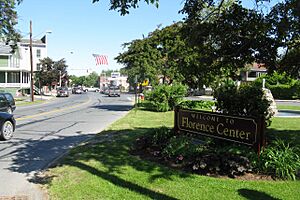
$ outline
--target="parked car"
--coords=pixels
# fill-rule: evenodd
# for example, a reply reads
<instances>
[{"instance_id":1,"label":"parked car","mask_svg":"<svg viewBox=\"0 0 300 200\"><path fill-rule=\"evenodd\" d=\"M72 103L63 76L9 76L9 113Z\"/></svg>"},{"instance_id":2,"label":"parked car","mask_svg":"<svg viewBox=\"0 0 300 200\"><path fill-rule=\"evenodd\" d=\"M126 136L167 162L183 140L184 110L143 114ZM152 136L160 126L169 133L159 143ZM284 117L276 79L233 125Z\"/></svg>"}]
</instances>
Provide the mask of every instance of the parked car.
<instances>
[{"instance_id":1,"label":"parked car","mask_svg":"<svg viewBox=\"0 0 300 200\"><path fill-rule=\"evenodd\" d=\"M87 88L84 88L84 91L87 92L98 92L101 90L99 88L91 87Z\"/></svg>"},{"instance_id":2,"label":"parked car","mask_svg":"<svg viewBox=\"0 0 300 200\"><path fill-rule=\"evenodd\" d=\"M0 139L4 140L8 140L12 138L13 134L14 130L15 132L16 122L12 114L4 112L0 112Z\"/></svg>"},{"instance_id":3,"label":"parked car","mask_svg":"<svg viewBox=\"0 0 300 200\"><path fill-rule=\"evenodd\" d=\"M59 97L63 97L61 96L68 97L69 95L69 91L67 87L61 87L57 89L57 95L55 96Z\"/></svg>"},{"instance_id":4,"label":"parked car","mask_svg":"<svg viewBox=\"0 0 300 200\"><path fill-rule=\"evenodd\" d=\"M103 87L101 91L99 92L106 95L108 95L109 91L109 88L107 87Z\"/></svg>"},{"instance_id":5,"label":"parked car","mask_svg":"<svg viewBox=\"0 0 300 200\"><path fill-rule=\"evenodd\" d=\"M9 93L0 93L0 112L6 112L12 114L13 112L16 108L14 97Z\"/></svg>"},{"instance_id":6,"label":"parked car","mask_svg":"<svg viewBox=\"0 0 300 200\"><path fill-rule=\"evenodd\" d=\"M120 97L120 87L116 86L110 86L108 91L108 95L109 97L113 96L117 96Z\"/></svg>"},{"instance_id":7,"label":"parked car","mask_svg":"<svg viewBox=\"0 0 300 200\"><path fill-rule=\"evenodd\" d=\"M72 94L82 94L84 92L82 88L80 87L74 87L72 90Z\"/></svg>"}]
</instances>

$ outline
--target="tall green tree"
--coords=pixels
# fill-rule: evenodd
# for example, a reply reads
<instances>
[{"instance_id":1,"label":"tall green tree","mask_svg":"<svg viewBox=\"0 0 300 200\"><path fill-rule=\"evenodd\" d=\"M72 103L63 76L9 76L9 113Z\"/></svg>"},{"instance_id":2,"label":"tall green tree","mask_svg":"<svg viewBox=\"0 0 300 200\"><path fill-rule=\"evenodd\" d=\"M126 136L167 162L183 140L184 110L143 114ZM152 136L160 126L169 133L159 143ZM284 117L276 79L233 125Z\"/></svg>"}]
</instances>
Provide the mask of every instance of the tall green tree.
<instances>
[{"instance_id":1,"label":"tall green tree","mask_svg":"<svg viewBox=\"0 0 300 200\"><path fill-rule=\"evenodd\" d=\"M179 23L162 29L156 29L146 38L132 42L127 44L128 51L118 57L120 63L127 64L125 68L131 77L141 72L150 76L150 68L155 76L159 74L166 78L172 79L177 78L183 75L187 84L193 87L199 87L212 81L217 77L228 76L234 79L238 79L237 71L242 68L247 64L255 62L264 63L269 67L276 65L278 48L277 41L270 32L271 24L259 10L244 8L238 1L232 0L225 1L187 0L184 9L181 11L187 15L186 22L178 26ZM151 67L141 66L141 62L136 66L132 65L139 59L148 64L151 63Z\"/></svg>"},{"instance_id":2,"label":"tall green tree","mask_svg":"<svg viewBox=\"0 0 300 200\"><path fill-rule=\"evenodd\" d=\"M199 63L205 63L210 70L215 75L221 76L223 74L236 79L236 73L238 69L242 68L247 64L255 62L264 63L268 66L270 66L275 63L277 51L276 40L268 35L269 25L264 17L265 16L255 10L244 8L242 6L239 2L233 2L225 9L224 9L215 16L208 19L205 19L207 7L202 7L190 9L183 10L187 15L185 34L190 45L198 48L200 56Z\"/></svg>"},{"instance_id":3,"label":"tall green tree","mask_svg":"<svg viewBox=\"0 0 300 200\"><path fill-rule=\"evenodd\" d=\"M179 70L179 62L178 62L181 51L186 47L185 43L182 38L180 34L179 34L183 24L182 22L178 22L166 27L161 29L157 28L154 32L150 33L148 37L152 47L153 47L153 52L151 55L155 56L151 59L155 59L157 70L158 75L162 76L163 83L171 83L175 80L180 82L184 79Z\"/></svg>"},{"instance_id":4,"label":"tall green tree","mask_svg":"<svg viewBox=\"0 0 300 200\"><path fill-rule=\"evenodd\" d=\"M277 48L279 49L278 62L273 68L274 69L282 72L286 72L290 75L296 78L300 75L300 63L299 59L300 55L300 0L287 0L286 1L278 3L273 7L271 11L267 16L268 21L271 25L269 34L276 39L277 43Z\"/></svg>"},{"instance_id":5,"label":"tall green tree","mask_svg":"<svg viewBox=\"0 0 300 200\"><path fill-rule=\"evenodd\" d=\"M68 80L67 67L65 59L62 59L58 61L54 61L50 58L48 57L40 60L41 68L40 70L35 72L36 81L38 81L41 85L42 86L50 86L55 83L59 83L61 78L62 86L66 86L66 84Z\"/></svg>"},{"instance_id":6,"label":"tall green tree","mask_svg":"<svg viewBox=\"0 0 300 200\"><path fill-rule=\"evenodd\" d=\"M74 75L70 75L69 78L71 81L72 85L78 85L88 87L99 87L99 75L95 72L93 72L87 76L80 76L78 77Z\"/></svg>"},{"instance_id":7,"label":"tall green tree","mask_svg":"<svg viewBox=\"0 0 300 200\"><path fill-rule=\"evenodd\" d=\"M68 64L67 66L66 61L64 58L54 62L53 68L53 72L56 76L57 78L58 76L58 83L61 79L61 83L62 85L60 86L66 86L67 83L69 78L68 79L68 74L67 70Z\"/></svg>"},{"instance_id":8,"label":"tall green tree","mask_svg":"<svg viewBox=\"0 0 300 200\"><path fill-rule=\"evenodd\" d=\"M110 10L116 10L122 14L120 15L124 15L129 14L129 9L134 8L134 9L139 7L139 2L142 0L110 0L111 6L110 5ZM157 8L159 5L159 0L144 0L145 3L150 4L154 4ZM96 3L94 2L98 2L101 0L94 0L91 2Z\"/></svg>"},{"instance_id":9,"label":"tall green tree","mask_svg":"<svg viewBox=\"0 0 300 200\"><path fill-rule=\"evenodd\" d=\"M92 72L92 73L88 75L83 83L84 86L89 87L99 87L99 76L96 72Z\"/></svg>"},{"instance_id":10,"label":"tall green tree","mask_svg":"<svg viewBox=\"0 0 300 200\"><path fill-rule=\"evenodd\" d=\"M108 69L106 70L102 70L101 74L105 74L107 76L105 77L110 77L113 72L119 72L118 70L114 70ZM123 74L122 73L122 72L119 73Z\"/></svg>"},{"instance_id":11,"label":"tall green tree","mask_svg":"<svg viewBox=\"0 0 300 200\"><path fill-rule=\"evenodd\" d=\"M39 85L44 86L51 86L53 82L57 82L58 81L57 76L53 72L54 66L53 68L54 62L51 58L47 57L48 58L41 59L40 62L41 66L40 70L35 72L36 83L37 82L39 82Z\"/></svg>"},{"instance_id":12,"label":"tall green tree","mask_svg":"<svg viewBox=\"0 0 300 200\"><path fill-rule=\"evenodd\" d=\"M124 69L128 75L128 79L129 83L133 85L135 82L135 76L138 82L143 82L147 78L153 83L157 82L158 76L159 75L158 70L156 59L157 61L157 51L151 42L149 38L145 38L141 39L134 40L128 43L123 44L123 47L126 48L126 52L121 53L115 58L117 62L122 64L125 66Z\"/></svg>"},{"instance_id":13,"label":"tall green tree","mask_svg":"<svg viewBox=\"0 0 300 200\"><path fill-rule=\"evenodd\" d=\"M86 77L84 76L80 76L78 77L74 75L70 75L69 78L69 79L71 82L71 84L76 86L80 85L80 86L84 85L84 84Z\"/></svg>"},{"instance_id":14,"label":"tall green tree","mask_svg":"<svg viewBox=\"0 0 300 200\"><path fill-rule=\"evenodd\" d=\"M18 4L23 0L16 0L18 1L12 0L1 0L0 3L0 42L3 42L10 45L11 46L13 50L15 50L17 45L16 43L20 40L20 33L14 28L17 24L17 13L15 9L16 4Z\"/></svg>"}]
</instances>

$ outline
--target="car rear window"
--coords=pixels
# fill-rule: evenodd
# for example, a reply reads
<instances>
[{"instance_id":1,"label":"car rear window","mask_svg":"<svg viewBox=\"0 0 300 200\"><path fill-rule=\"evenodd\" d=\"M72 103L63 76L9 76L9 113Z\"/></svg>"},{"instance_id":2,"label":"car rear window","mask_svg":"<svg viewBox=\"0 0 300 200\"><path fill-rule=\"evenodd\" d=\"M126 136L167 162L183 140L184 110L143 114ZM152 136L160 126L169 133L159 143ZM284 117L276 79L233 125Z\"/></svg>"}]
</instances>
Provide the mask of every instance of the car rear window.
<instances>
[{"instance_id":1,"label":"car rear window","mask_svg":"<svg viewBox=\"0 0 300 200\"><path fill-rule=\"evenodd\" d=\"M14 100L13 96L11 94L7 93L5 94L4 94L7 99L9 102L13 102Z\"/></svg>"},{"instance_id":2,"label":"car rear window","mask_svg":"<svg viewBox=\"0 0 300 200\"><path fill-rule=\"evenodd\" d=\"M5 102L6 101L4 96L2 95L0 95L0 102Z\"/></svg>"}]
</instances>

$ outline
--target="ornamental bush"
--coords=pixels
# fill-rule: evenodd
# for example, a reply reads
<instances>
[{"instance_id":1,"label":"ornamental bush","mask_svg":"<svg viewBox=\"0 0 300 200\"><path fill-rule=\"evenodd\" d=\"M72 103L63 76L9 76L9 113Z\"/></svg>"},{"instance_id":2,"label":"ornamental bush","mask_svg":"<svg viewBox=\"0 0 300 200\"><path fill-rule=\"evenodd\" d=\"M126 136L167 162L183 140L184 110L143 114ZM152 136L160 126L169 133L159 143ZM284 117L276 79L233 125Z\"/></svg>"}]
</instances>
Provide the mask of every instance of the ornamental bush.
<instances>
[{"instance_id":1,"label":"ornamental bush","mask_svg":"<svg viewBox=\"0 0 300 200\"><path fill-rule=\"evenodd\" d=\"M297 173L300 171L300 159L299 152L300 154L299 148L295 147L291 147L288 143L287 145L283 140L276 140L271 144L262 152L260 160L258 162L258 168L262 171L266 173L270 174L277 178L291 180L296 180Z\"/></svg>"},{"instance_id":2,"label":"ornamental bush","mask_svg":"<svg viewBox=\"0 0 300 200\"><path fill-rule=\"evenodd\" d=\"M295 97L296 93L295 88L293 86L289 85L277 84L279 85L269 85L268 87L271 91L274 98L279 99L293 99Z\"/></svg>"},{"instance_id":3,"label":"ornamental bush","mask_svg":"<svg viewBox=\"0 0 300 200\"><path fill-rule=\"evenodd\" d=\"M244 84L239 87L232 81L228 80L216 89L214 93L214 98L216 98L216 111L232 115L245 116L256 118L259 118L264 116L267 123L266 124L270 125L271 117L276 113L269 113L273 111L269 109L271 102L267 100L261 87L257 86L258 85L252 83L248 84Z\"/></svg>"},{"instance_id":4,"label":"ornamental bush","mask_svg":"<svg viewBox=\"0 0 300 200\"><path fill-rule=\"evenodd\" d=\"M250 150L250 147L245 147L238 144L232 144L231 142L217 141L205 137L201 139L195 139L189 136L182 134L178 135L173 130L166 127L160 127L159 129L155 129L136 140L135 148L136 152L147 152L159 160L167 161L167 163L175 163L184 169L202 174L210 173L208 174L214 173L224 175L234 176L243 174L252 171L252 166L249 157L253 156L254 152Z\"/></svg>"},{"instance_id":5,"label":"ornamental bush","mask_svg":"<svg viewBox=\"0 0 300 200\"><path fill-rule=\"evenodd\" d=\"M182 108L185 108L199 110L211 110L214 105L215 107L215 102L211 101L195 100L196 101L189 100L187 100L182 102L178 105Z\"/></svg>"},{"instance_id":6,"label":"ornamental bush","mask_svg":"<svg viewBox=\"0 0 300 200\"><path fill-rule=\"evenodd\" d=\"M153 91L150 91L145 94L145 99L150 103L151 107L152 108L147 107L151 110L159 112L165 112L171 110L173 110L175 106L179 104L183 99L187 92L187 87L181 84L180 84L174 83L176 84L168 85L164 84L154 87Z\"/></svg>"},{"instance_id":7,"label":"ornamental bush","mask_svg":"<svg viewBox=\"0 0 300 200\"><path fill-rule=\"evenodd\" d=\"M265 87L271 90L273 97L277 99L291 99L300 98L300 81L292 78L284 73L280 74L276 72L272 73L274 74L266 75L262 76L257 79L256 78L255 84L259 86L262 86L262 81L264 78L266 82Z\"/></svg>"}]
</instances>

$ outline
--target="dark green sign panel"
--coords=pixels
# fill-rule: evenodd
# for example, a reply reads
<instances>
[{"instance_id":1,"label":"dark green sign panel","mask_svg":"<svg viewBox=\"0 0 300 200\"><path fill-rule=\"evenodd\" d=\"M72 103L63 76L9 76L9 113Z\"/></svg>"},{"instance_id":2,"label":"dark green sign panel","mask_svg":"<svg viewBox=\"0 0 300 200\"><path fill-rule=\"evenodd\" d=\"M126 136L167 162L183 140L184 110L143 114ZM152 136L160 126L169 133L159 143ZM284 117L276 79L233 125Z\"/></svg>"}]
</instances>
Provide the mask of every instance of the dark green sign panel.
<instances>
[{"instance_id":1,"label":"dark green sign panel","mask_svg":"<svg viewBox=\"0 0 300 200\"><path fill-rule=\"evenodd\" d=\"M248 145L254 145L261 142L260 141L261 138L259 134L261 129L261 121L250 118L241 117L225 115L224 114L208 112L192 110L184 109L177 108L175 112L175 129L181 131L185 131L191 133L198 134L230 141L241 143Z\"/></svg>"}]
</instances>

